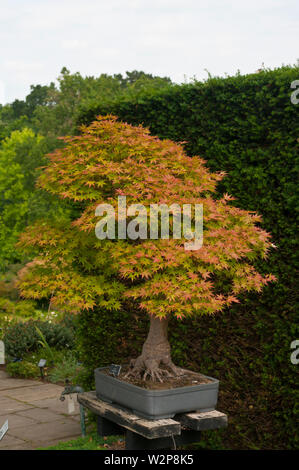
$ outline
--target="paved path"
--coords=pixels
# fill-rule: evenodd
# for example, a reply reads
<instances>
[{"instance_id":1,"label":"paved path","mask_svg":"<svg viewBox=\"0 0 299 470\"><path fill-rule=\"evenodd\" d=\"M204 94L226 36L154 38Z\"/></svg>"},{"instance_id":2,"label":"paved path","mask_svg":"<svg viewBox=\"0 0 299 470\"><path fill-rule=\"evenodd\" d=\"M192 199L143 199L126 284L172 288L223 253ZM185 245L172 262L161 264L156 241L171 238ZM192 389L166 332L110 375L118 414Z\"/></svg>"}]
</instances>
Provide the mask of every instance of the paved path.
<instances>
[{"instance_id":1,"label":"paved path","mask_svg":"<svg viewBox=\"0 0 299 470\"><path fill-rule=\"evenodd\" d=\"M9 429L0 442L0 450L31 450L40 447L45 447L80 436L81 434L79 414L79 407L75 395L72 395L75 403L75 410L70 416L67 409L67 399L63 402L59 400L63 387L54 384L44 383L39 381L10 378L4 371L0 371L0 427L8 420Z\"/></svg>"}]
</instances>

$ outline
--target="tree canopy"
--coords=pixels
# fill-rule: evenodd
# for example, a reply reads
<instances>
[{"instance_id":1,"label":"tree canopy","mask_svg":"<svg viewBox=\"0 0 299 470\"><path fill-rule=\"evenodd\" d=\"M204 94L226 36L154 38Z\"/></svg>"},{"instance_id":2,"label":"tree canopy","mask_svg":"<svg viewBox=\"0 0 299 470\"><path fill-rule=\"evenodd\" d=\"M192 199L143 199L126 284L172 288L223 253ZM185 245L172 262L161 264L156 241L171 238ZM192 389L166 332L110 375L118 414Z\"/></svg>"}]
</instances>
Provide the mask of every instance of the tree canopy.
<instances>
[{"instance_id":1,"label":"tree canopy","mask_svg":"<svg viewBox=\"0 0 299 470\"><path fill-rule=\"evenodd\" d=\"M63 138L65 146L48 155L49 163L39 178L38 183L41 188L64 199L70 199L81 206L79 217L52 224L45 220L32 226L22 234L19 246L30 254L36 253L35 260L24 268L20 275L20 286L23 297L43 298L52 295L52 301L65 308L75 311L92 308L97 305L112 309L120 308L122 299L127 297L135 299L143 311L162 318L172 315L181 318L193 315L212 314L237 301L237 295L243 291L260 291L264 285L275 279L271 274L261 275L254 266L254 261L260 257L265 258L271 246L270 235L258 226L261 219L256 213L240 209L229 203L233 198L226 194L220 199L213 198L217 183L223 178L224 173L211 173L205 166L204 160L199 157L188 157L181 144L151 136L147 129L120 122L113 116L100 116L89 127L83 126L79 136L70 136ZM114 206L117 220L117 198L125 194L128 204L142 203L149 211L151 204L202 204L204 215L204 242L201 249L193 251L185 250L184 239L108 240L97 240L94 230L97 220L95 209L100 203L108 203Z\"/></svg>"}]
</instances>

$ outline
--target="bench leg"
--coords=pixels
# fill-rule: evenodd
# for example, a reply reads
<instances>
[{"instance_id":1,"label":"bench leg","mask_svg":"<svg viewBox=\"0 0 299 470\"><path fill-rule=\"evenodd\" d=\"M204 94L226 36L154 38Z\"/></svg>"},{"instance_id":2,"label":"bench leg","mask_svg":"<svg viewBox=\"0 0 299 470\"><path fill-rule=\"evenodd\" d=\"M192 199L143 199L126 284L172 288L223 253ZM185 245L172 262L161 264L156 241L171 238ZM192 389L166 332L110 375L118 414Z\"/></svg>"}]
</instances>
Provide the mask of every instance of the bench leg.
<instances>
[{"instance_id":1,"label":"bench leg","mask_svg":"<svg viewBox=\"0 0 299 470\"><path fill-rule=\"evenodd\" d=\"M175 436L176 444L178 446L197 443L200 441L201 437L201 431L197 431L186 429L188 430L183 430L180 436Z\"/></svg>"},{"instance_id":2,"label":"bench leg","mask_svg":"<svg viewBox=\"0 0 299 470\"><path fill-rule=\"evenodd\" d=\"M138 434L128 430L126 430L126 447L125 445L126 450L144 450L167 449L173 449L173 441L171 437L167 437L151 439L148 439Z\"/></svg>"},{"instance_id":3,"label":"bench leg","mask_svg":"<svg viewBox=\"0 0 299 470\"><path fill-rule=\"evenodd\" d=\"M124 429L115 423L107 419L100 416L97 416L97 431L98 435L102 437L105 436L116 435L120 435L124 434Z\"/></svg>"},{"instance_id":4,"label":"bench leg","mask_svg":"<svg viewBox=\"0 0 299 470\"><path fill-rule=\"evenodd\" d=\"M195 443L200 441L200 431L184 430L181 435L172 437L165 437L152 439L148 439L138 434L128 430L126 432L126 450L152 450L159 449L172 450L179 446Z\"/></svg>"}]
</instances>

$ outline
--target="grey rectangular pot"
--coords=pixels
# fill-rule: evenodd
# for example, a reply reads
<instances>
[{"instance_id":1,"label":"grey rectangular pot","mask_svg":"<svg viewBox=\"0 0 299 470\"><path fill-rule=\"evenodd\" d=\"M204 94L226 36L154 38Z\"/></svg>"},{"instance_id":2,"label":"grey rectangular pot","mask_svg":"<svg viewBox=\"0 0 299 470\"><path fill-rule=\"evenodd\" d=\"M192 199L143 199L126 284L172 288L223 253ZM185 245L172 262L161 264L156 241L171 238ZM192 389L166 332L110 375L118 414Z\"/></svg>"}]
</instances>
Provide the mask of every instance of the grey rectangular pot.
<instances>
[{"instance_id":1,"label":"grey rectangular pot","mask_svg":"<svg viewBox=\"0 0 299 470\"><path fill-rule=\"evenodd\" d=\"M217 379L207 376L203 376L211 380L211 383L163 390L149 390L123 381L101 372L109 368L104 367L95 369L96 396L104 401L121 405L132 410L135 414L148 419L157 419L170 418L179 413L193 411L210 411L215 409L218 397L219 382Z\"/></svg>"}]
</instances>

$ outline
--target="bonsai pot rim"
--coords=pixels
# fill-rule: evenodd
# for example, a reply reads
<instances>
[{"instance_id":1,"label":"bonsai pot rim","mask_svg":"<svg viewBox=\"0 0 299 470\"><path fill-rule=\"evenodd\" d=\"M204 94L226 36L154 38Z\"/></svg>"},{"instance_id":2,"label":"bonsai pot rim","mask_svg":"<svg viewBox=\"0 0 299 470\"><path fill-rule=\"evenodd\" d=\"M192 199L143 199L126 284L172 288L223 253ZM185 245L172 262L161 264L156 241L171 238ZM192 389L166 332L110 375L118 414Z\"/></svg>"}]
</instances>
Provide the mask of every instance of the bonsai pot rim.
<instances>
[{"instance_id":1,"label":"bonsai pot rim","mask_svg":"<svg viewBox=\"0 0 299 470\"><path fill-rule=\"evenodd\" d=\"M154 390L141 387L121 379L112 375L102 373L103 370L109 370L109 367L101 367L95 369L95 372L101 373L102 376L107 377L112 380L117 382L122 387L137 391L142 391L142 394L146 396L162 396L164 397L168 395L181 394L185 392L187 393L190 392L204 390L215 389L215 386L219 387L219 380L212 377L201 374L204 378L210 379L210 383L197 384L179 387L170 388L162 390Z\"/></svg>"}]
</instances>

